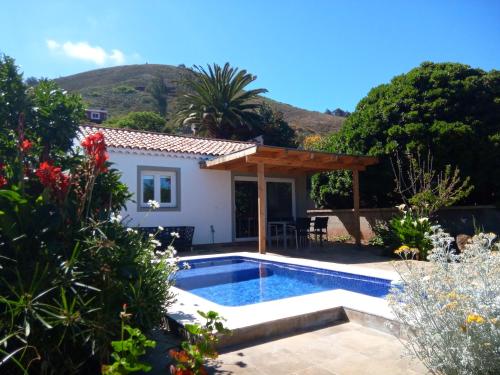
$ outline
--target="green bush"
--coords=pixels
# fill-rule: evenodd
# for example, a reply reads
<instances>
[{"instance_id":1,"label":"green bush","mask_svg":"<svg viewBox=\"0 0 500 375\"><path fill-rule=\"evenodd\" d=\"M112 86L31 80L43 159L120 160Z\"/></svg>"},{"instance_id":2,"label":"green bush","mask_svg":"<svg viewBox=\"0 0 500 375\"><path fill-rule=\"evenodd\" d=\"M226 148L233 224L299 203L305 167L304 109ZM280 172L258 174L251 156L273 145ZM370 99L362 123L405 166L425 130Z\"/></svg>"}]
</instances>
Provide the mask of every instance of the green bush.
<instances>
[{"instance_id":1,"label":"green bush","mask_svg":"<svg viewBox=\"0 0 500 375\"><path fill-rule=\"evenodd\" d=\"M134 93L137 91L132 87L124 85L121 85L116 87L111 90L115 93L124 94L129 94Z\"/></svg>"},{"instance_id":2,"label":"green bush","mask_svg":"<svg viewBox=\"0 0 500 375\"><path fill-rule=\"evenodd\" d=\"M500 170L500 114L498 98L500 87L500 71L492 70L488 72L458 63L436 63L426 62L406 73L395 77L388 83L375 87L357 104L356 109L346 120L339 132L331 133L320 145L322 151L377 156L381 162L361 173L361 199L365 204L378 207L387 207L399 201L399 196L393 193L394 179L389 158L397 149L400 153L420 151L424 156L429 150L434 157L434 169L444 171L447 164L458 168L463 176L468 176L475 190L466 198L466 203L491 204L500 198L500 179L492 177L491 172ZM324 174L320 184L313 184L312 197L316 203L324 207L337 207L348 206L352 201L350 197L352 187L350 175L340 171Z\"/></svg>"},{"instance_id":3,"label":"green bush","mask_svg":"<svg viewBox=\"0 0 500 375\"><path fill-rule=\"evenodd\" d=\"M432 249L432 243L428 236L431 232L431 224L428 218L424 217L420 217L409 208L408 210L404 210L404 205L399 207L403 215L392 218L389 223L389 226L395 238L399 241L400 245L413 249L414 252L417 253L420 260L426 260L428 252Z\"/></svg>"},{"instance_id":4,"label":"green bush","mask_svg":"<svg viewBox=\"0 0 500 375\"><path fill-rule=\"evenodd\" d=\"M80 105L76 97L68 95L50 83L41 83L36 87L43 91L26 91L11 59L0 59L0 73L7 75L9 79L0 80L0 98L11 97L10 106L0 108L0 123L5 124L0 131L0 280L0 353L0 372L12 374L25 372L53 374L66 373L99 373L100 363L109 363L111 344L120 330L120 308L126 302L132 315L130 325L146 331L159 324L172 297L169 291L171 277L177 266L167 259L171 254L156 251L156 241L122 225L121 218L113 213L121 209L130 195L119 179L119 173L108 164L104 135L98 132L82 141L83 152L74 153L71 149L76 133ZM65 129L49 143L49 135L57 131L57 126ZM52 94L45 96L46 87L52 87ZM50 128L39 126L46 121ZM11 84L20 81L21 86ZM43 95L44 101L36 96Z\"/></svg>"}]
</instances>

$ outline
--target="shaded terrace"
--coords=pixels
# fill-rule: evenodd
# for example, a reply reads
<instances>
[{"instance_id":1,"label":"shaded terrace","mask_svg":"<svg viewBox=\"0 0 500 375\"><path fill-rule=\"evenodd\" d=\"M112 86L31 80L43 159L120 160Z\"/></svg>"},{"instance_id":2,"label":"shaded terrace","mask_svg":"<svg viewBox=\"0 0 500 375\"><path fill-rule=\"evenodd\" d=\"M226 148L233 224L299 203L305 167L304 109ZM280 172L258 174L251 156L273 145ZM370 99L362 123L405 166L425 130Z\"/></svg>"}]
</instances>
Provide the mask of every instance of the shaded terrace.
<instances>
[{"instance_id":1,"label":"shaded terrace","mask_svg":"<svg viewBox=\"0 0 500 375\"><path fill-rule=\"evenodd\" d=\"M359 221L359 172L364 170L369 166L377 163L378 159L374 157L337 154L324 152L301 150L261 145L256 145L243 150L202 162L201 167L205 169L234 171L248 173L253 173L257 174L258 198L258 244L260 253L265 253L267 249L266 233L267 223L267 198L265 178L266 174L275 173L294 175L308 175L316 173L337 170L351 170L353 174L353 209L355 220L357 224L354 234L356 244L360 244L361 239Z\"/></svg>"}]
</instances>

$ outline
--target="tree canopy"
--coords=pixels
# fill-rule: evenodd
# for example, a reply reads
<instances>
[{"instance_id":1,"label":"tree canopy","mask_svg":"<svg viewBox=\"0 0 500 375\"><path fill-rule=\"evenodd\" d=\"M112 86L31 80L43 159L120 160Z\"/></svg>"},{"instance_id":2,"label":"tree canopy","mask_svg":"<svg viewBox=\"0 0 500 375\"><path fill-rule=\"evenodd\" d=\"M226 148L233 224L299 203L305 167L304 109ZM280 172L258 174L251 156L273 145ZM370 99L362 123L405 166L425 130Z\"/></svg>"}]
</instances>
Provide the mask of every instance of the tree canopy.
<instances>
[{"instance_id":1,"label":"tree canopy","mask_svg":"<svg viewBox=\"0 0 500 375\"><path fill-rule=\"evenodd\" d=\"M257 111L260 117L261 125L257 132L260 132L264 140L264 144L268 145L284 147L296 147L296 134L294 129L290 127L288 123L284 120L283 113L274 109L274 108L267 103L263 102Z\"/></svg>"},{"instance_id":2,"label":"tree canopy","mask_svg":"<svg viewBox=\"0 0 500 375\"><path fill-rule=\"evenodd\" d=\"M227 63L222 67L216 64L208 65L207 69L195 65L195 74L187 78L184 83L187 89L188 93L181 96L178 103L178 109L174 117L174 124L179 125L193 125L197 127L200 133L211 137L229 139L248 139L255 135L255 127L260 124L260 118L256 111L260 105L256 101L258 95L268 91L264 89L245 90L244 89L257 78L245 70L241 70L232 67Z\"/></svg>"},{"instance_id":3,"label":"tree canopy","mask_svg":"<svg viewBox=\"0 0 500 375\"><path fill-rule=\"evenodd\" d=\"M147 92L149 92L156 102L157 107L159 114L163 117L167 116L168 102L168 95L173 93L175 89L169 88L167 84L165 79L160 76L155 76L147 87Z\"/></svg>"},{"instance_id":4,"label":"tree canopy","mask_svg":"<svg viewBox=\"0 0 500 375\"><path fill-rule=\"evenodd\" d=\"M401 152L430 151L433 155L436 168L443 170L447 164L460 168L462 176L469 176L475 188L467 200L476 203L491 203L500 201L500 71L494 70L488 72L458 63L436 63L426 62L406 73L395 77L390 82L374 88L358 104L355 111L347 119L339 132L318 143L319 149L334 152L380 156L380 163L362 173L361 186L362 199L365 204L382 206L394 203L394 182L388 158L397 150ZM349 172L333 172L313 177L312 197L321 206L348 206L351 186Z\"/></svg>"},{"instance_id":5,"label":"tree canopy","mask_svg":"<svg viewBox=\"0 0 500 375\"><path fill-rule=\"evenodd\" d=\"M149 112L145 111L143 112L131 112L126 115L119 117L113 117L106 121L106 125L110 125L114 127L143 130L157 132L170 133L171 129L167 125L165 118L154 112Z\"/></svg>"},{"instance_id":6,"label":"tree canopy","mask_svg":"<svg viewBox=\"0 0 500 375\"><path fill-rule=\"evenodd\" d=\"M23 82L22 75L18 70L14 60L7 56L0 56L0 123L1 131L0 148L7 151L6 142L11 142L21 133L25 132L27 137L35 137L40 146L40 155L42 160L56 159L71 148L80 122L84 116L83 104L79 95L69 94L60 88L52 81L41 79L35 87L29 87Z\"/></svg>"}]
</instances>

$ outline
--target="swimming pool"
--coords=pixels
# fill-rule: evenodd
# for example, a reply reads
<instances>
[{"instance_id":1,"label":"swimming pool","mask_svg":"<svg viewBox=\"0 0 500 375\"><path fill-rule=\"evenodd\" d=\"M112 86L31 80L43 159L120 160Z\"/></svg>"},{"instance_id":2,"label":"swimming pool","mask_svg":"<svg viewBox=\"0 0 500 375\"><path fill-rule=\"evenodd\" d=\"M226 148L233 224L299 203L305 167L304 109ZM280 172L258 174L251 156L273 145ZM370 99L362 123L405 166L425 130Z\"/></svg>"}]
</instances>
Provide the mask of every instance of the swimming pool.
<instances>
[{"instance_id":1,"label":"swimming pool","mask_svg":"<svg viewBox=\"0 0 500 375\"><path fill-rule=\"evenodd\" d=\"M291 297L338 289L350 291L370 296L384 298L388 293L391 286L391 280L312 267L239 256L226 256L214 258L194 259L189 260L190 269L185 269L178 272L175 278L177 287L213 302L225 306L242 306Z\"/></svg>"}]
</instances>

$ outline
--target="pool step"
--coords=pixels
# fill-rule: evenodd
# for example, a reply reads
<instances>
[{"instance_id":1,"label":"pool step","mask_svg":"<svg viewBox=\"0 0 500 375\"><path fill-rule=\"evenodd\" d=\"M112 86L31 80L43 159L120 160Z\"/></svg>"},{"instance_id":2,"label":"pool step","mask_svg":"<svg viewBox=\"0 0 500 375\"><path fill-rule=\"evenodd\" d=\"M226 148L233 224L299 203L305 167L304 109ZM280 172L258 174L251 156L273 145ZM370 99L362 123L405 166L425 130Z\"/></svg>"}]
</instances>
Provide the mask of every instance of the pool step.
<instances>
[{"instance_id":1,"label":"pool step","mask_svg":"<svg viewBox=\"0 0 500 375\"><path fill-rule=\"evenodd\" d=\"M230 347L246 346L257 341L267 341L281 337L289 336L326 327L329 326L348 322L347 315L342 307L336 307L336 308L319 311L261 323L240 328L234 329L232 335L227 335L220 338L219 349Z\"/></svg>"},{"instance_id":2,"label":"pool step","mask_svg":"<svg viewBox=\"0 0 500 375\"><path fill-rule=\"evenodd\" d=\"M233 329L232 335L221 336L218 347L219 351L233 350L280 338L294 335L323 328L330 326L351 322L389 334L399 338L404 338L400 323L380 316L344 307L335 307L335 308L323 310L266 322L239 328ZM181 324L169 317L168 319L170 330L182 337L186 337L186 332Z\"/></svg>"}]
</instances>

